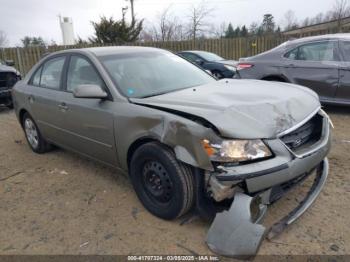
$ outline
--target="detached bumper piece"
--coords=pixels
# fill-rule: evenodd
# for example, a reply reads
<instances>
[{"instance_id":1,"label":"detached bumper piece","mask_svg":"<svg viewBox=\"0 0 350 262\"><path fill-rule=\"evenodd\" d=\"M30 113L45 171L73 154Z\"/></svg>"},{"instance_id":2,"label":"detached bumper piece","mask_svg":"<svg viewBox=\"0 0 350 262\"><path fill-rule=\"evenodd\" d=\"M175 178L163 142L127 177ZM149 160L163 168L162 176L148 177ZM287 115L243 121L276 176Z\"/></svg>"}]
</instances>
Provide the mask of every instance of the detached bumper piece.
<instances>
[{"instance_id":1,"label":"detached bumper piece","mask_svg":"<svg viewBox=\"0 0 350 262\"><path fill-rule=\"evenodd\" d=\"M259 214L257 217L256 221L253 221L251 207L254 199L251 197L242 193L236 193L234 200L229 210L218 214L217 215L208 232L206 241L209 247L213 252L224 256L233 257L242 257L255 255L263 239L265 232L265 227L259 224L265 214L267 207L266 205L259 205Z\"/></svg>"},{"instance_id":2,"label":"detached bumper piece","mask_svg":"<svg viewBox=\"0 0 350 262\"><path fill-rule=\"evenodd\" d=\"M268 230L261 224L267 209L266 205L259 203L259 195L254 198L242 193L236 193L232 204L229 210L217 214L208 232L206 242L209 248L215 253L225 256L239 258L246 258L254 256L257 252L263 239L268 231L267 238L270 239L278 235L289 225L301 216L311 205L315 200L323 188L325 184L328 174L328 160L324 159L317 168L315 180L304 200L290 213L275 224Z\"/></svg>"}]
</instances>

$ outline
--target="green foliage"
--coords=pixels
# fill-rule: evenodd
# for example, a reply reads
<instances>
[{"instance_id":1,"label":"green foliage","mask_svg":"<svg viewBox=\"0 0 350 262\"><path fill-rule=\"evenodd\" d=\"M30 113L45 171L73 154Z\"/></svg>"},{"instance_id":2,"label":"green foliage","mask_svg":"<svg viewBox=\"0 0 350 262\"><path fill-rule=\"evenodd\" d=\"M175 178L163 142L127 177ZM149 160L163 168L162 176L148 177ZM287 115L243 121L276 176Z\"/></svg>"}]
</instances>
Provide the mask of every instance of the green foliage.
<instances>
[{"instance_id":1,"label":"green foliage","mask_svg":"<svg viewBox=\"0 0 350 262\"><path fill-rule=\"evenodd\" d=\"M91 22L94 28L95 32L95 36L89 39L92 43L107 44L122 44L130 42L133 42L137 40L143 27L143 20L139 21L134 20L131 24L127 23L125 19L125 12L123 12L123 16L121 20L114 20L112 17L108 18L102 16L100 22Z\"/></svg>"},{"instance_id":2,"label":"green foliage","mask_svg":"<svg viewBox=\"0 0 350 262\"><path fill-rule=\"evenodd\" d=\"M21 41L23 45L23 47L42 46L45 46L46 44L42 37L35 37L25 36Z\"/></svg>"},{"instance_id":3,"label":"green foliage","mask_svg":"<svg viewBox=\"0 0 350 262\"><path fill-rule=\"evenodd\" d=\"M235 32L231 23L229 23L227 30L225 32L225 38L231 38L235 37Z\"/></svg>"},{"instance_id":4,"label":"green foliage","mask_svg":"<svg viewBox=\"0 0 350 262\"><path fill-rule=\"evenodd\" d=\"M89 44L89 42L83 39L79 36L78 35L78 39L75 40L76 44L79 45L85 45Z\"/></svg>"},{"instance_id":5,"label":"green foliage","mask_svg":"<svg viewBox=\"0 0 350 262\"><path fill-rule=\"evenodd\" d=\"M263 20L261 26L264 33L273 33L275 29L275 25L274 18L272 14L265 14L263 18Z\"/></svg>"},{"instance_id":6,"label":"green foliage","mask_svg":"<svg viewBox=\"0 0 350 262\"><path fill-rule=\"evenodd\" d=\"M245 25L243 26L242 26L240 34L241 37L247 37L248 35L248 31Z\"/></svg>"}]
</instances>

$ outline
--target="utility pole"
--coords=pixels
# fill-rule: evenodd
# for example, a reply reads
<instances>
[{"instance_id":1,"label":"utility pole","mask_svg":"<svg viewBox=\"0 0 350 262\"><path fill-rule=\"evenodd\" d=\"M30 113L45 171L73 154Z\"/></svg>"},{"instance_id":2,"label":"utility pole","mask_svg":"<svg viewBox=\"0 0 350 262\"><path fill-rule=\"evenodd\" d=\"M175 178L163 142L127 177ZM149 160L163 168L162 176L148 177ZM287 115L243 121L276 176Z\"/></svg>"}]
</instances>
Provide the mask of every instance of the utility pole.
<instances>
[{"instance_id":1,"label":"utility pole","mask_svg":"<svg viewBox=\"0 0 350 262\"><path fill-rule=\"evenodd\" d=\"M132 25L135 21L134 6L134 0L130 0L131 9L131 19ZM129 1L129 0L125 0L128 1Z\"/></svg>"}]
</instances>

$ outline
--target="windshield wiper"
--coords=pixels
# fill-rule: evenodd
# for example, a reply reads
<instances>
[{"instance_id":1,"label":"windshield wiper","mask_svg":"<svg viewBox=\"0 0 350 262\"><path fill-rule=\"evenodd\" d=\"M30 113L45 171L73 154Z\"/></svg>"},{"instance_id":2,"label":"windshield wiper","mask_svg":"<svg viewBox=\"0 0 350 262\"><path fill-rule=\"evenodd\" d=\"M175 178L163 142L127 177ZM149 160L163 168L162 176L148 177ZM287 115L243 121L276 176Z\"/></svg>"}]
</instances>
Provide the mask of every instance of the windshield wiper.
<instances>
[{"instance_id":1,"label":"windshield wiper","mask_svg":"<svg viewBox=\"0 0 350 262\"><path fill-rule=\"evenodd\" d=\"M172 92L173 91L168 91L170 92L161 92L148 95L140 97L138 98L144 99L142 98L147 98L161 95Z\"/></svg>"},{"instance_id":2,"label":"windshield wiper","mask_svg":"<svg viewBox=\"0 0 350 262\"><path fill-rule=\"evenodd\" d=\"M194 86L190 86L178 89L171 90L157 93L152 94L140 97L138 98L144 99L142 98L147 98L161 95L170 93L180 91L186 89L196 87L200 85L192 85Z\"/></svg>"}]
</instances>

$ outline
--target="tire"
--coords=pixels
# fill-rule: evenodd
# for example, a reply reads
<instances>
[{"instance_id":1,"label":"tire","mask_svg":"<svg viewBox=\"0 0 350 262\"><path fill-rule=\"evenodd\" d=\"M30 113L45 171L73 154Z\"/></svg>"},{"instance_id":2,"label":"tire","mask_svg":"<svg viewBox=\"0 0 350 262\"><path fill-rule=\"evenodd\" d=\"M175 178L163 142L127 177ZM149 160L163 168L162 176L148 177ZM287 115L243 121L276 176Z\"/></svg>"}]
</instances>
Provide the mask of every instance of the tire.
<instances>
[{"instance_id":1,"label":"tire","mask_svg":"<svg viewBox=\"0 0 350 262\"><path fill-rule=\"evenodd\" d=\"M218 70L213 70L212 73L217 79L223 79L224 77L221 72L217 71Z\"/></svg>"},{"instance_id":2,"label":"tire","mask_svg":"<svg viewBox=\"0 0 350 262\"><path fill-rule=\"evenodd\" d=\"M190 167L177 161L172 151L162 144L155 142L151 142L140 146L133 155L130 164L130 177L134 188L139 199L147 210L155 216L168 220L174 219L183 215L192 208L194 200L194 181L192 171Z\"/></svg>"},{"instance_id":3,"label":"tire","mask_svg":"<svg viewBox=\"0 0 350 262\"><path fill-rule=\"evenodd\" d=\"M33 152L40 154L50 151L52 147L51 146L42 136L39 129L36 124L32 117L27 113L25 113L22 120L22 124L24 131L26 139L29 145Z\"/></svg>"}]
</instances>

